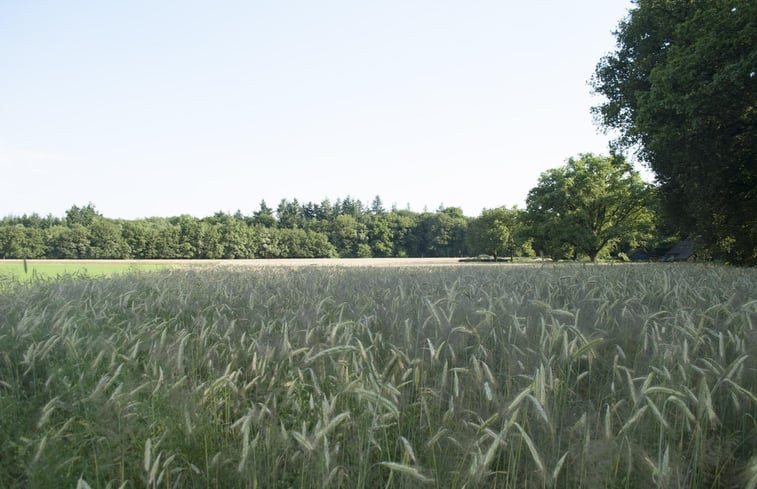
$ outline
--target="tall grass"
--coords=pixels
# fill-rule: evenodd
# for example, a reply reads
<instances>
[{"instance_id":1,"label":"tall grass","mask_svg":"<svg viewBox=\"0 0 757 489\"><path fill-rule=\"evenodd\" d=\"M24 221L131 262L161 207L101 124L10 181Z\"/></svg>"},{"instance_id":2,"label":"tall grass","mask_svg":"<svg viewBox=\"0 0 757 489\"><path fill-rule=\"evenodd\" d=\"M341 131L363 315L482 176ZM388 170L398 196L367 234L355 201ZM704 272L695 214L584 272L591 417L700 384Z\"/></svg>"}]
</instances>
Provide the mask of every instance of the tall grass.
<instances>
[{"instance_id":1,"label":"tall grass","mask_svg":"<svg viewBox=\"0 0 757 489\"><path fill-rule=\"evenodd\" d=\"M340 269L179 270L96 279L70 278L11 289L0 298L0 487L185 488L327 487L552 488L744 487L757 481L756 372L757 271L728 268L635 266L562 266L553 268Z\"/></svg>"}]
</instances>

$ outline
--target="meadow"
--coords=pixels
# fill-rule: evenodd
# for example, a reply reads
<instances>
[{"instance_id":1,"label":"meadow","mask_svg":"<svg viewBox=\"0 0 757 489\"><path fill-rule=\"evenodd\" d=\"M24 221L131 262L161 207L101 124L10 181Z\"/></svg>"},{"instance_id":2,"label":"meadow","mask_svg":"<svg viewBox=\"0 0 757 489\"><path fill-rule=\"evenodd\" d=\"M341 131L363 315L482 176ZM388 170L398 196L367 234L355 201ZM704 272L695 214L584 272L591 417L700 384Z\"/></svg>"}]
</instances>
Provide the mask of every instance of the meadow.
<instances>
[{"instance_id":1,"label":"meadow","mask_svg":"<svg viewBox=\"0 0 757 489\"><path fill-rule=\"evenodd\" d=\"M12 260L0 260L0 278L4 277L7 280L26 282L51 279L66 275L105 276L122 273L127 273L139 271L152 271L176 266L181 263L177 261L172 262L155 260L149 261L121 260L26 260L26 265L22 259L14 259Z\"/></svg>"},{"instance_id":2,"label":"meadow","mask_svg":"<svg viewBox=\"0 0 757 489\"><path fill-rule=\"evenodd\" d=\"M757 487L757 331L757 270L695 265L650 265L618 266L568 265L369 268L297 267L179 269L98 277L67 276L6 288L0 300L0 488L158 488L706 488Z\"/></svg>"}]
</instances>

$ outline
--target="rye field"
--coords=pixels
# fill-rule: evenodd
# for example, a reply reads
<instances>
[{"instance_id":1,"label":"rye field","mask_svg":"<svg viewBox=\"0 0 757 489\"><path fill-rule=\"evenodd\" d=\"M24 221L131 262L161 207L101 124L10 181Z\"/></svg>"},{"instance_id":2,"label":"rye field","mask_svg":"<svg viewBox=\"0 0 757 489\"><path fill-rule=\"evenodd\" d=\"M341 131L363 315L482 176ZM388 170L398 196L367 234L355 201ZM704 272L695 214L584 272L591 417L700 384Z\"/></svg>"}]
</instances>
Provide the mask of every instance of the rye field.
<instances>
[{"instance_id":1,"label":"rye field","mask_svg":"<svg viewBox=\"0 0 757 489\"><path fill-rule=\"evenodd\" d=\"M299 267L177 269L99 277L70 276L5 287L0 299L0 488L749 488L757 488L757 270L695 265L587 266Z\"/></svg>"}]
</instances>

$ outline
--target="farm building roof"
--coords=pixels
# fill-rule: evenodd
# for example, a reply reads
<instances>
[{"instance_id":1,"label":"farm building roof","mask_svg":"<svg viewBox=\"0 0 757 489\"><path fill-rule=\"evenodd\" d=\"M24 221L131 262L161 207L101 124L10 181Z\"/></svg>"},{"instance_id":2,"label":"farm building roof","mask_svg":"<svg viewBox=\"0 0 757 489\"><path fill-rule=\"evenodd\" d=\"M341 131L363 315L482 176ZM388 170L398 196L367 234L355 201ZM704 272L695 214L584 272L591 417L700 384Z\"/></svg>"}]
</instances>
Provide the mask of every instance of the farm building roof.
<instances>
[{"instance_id":1,"label":"farm building roof","mask_svg":"<svg viewBox=\"0 0 757 489\"><path fill-rule=\"evenodd\" d=\"M694 258L695 255L694 250L694 241L686 239L679 242L663 256L662 261L686 261Z\"/></svg>"}]
</instances>

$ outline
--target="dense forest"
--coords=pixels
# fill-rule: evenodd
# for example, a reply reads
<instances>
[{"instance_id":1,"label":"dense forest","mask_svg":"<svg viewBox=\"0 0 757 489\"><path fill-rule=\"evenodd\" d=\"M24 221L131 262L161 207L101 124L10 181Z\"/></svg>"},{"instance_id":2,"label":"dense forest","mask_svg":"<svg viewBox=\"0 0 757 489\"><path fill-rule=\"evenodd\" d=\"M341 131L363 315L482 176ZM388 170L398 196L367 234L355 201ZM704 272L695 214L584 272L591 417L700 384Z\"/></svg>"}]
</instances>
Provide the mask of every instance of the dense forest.
<instances>
[{"instance_id":1,"label":"dense forest","mask_svg":"<svg viewBox=\"0 0 757 489\"><path fill-rule=\"evenodd\" d=\"M129 220L111 219L100 214L94 205L72 206L63 217L31 215L5 217L0 222L0 258L99 259L240 259L263 258L376 257L456 257L486 255L494 258L539 256L564 259L623 257L622 253L640 245L659 254L676 239L664 234L656 219L654 188L644 182L622 157L584 154L560 167L544 173L528 197L526 209L501 207L483 210L478 217L466 217L460 208L441 206L434 212L392 208L387 210L378 195L369 205L349 197L332 202L327 199L317 203L283 199L274 210L263 200L252 214L218 212L212 216L200 218L187 215Z\"/></svg>"},{"instance_id":2,"label":"dense forest","mask_svg":"<svg viewBox=\"0 0 757 489\"><path fill-rule=\"evenodd\" d=\"M274 211L262 200L257 211L248 216L239 211L233 214L219 212L209 217L199 218L187 215L167 218L156 217L136 220L110 219L99 214L93 204L71 207L63 218L35 215L3 218L0 222L0 258L111 259L125 258L140 259L218 259L330 257L466 256L469 252L467 230L471 219L464 216L459 208L441 208L434 212L417 213L409 210L385 210L379 197L368 207L358 200L347 197L343 200L301 203L296 200L282 200Z\"/></svg>"}]
</instances>

